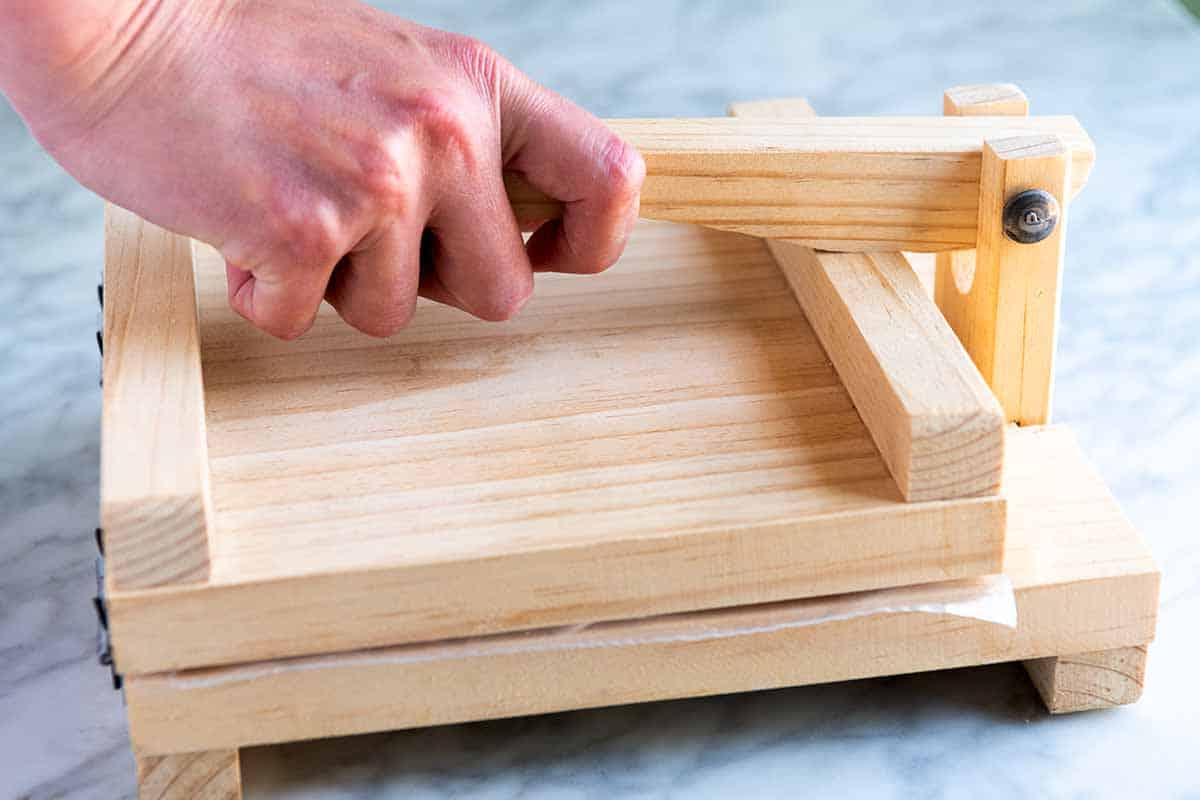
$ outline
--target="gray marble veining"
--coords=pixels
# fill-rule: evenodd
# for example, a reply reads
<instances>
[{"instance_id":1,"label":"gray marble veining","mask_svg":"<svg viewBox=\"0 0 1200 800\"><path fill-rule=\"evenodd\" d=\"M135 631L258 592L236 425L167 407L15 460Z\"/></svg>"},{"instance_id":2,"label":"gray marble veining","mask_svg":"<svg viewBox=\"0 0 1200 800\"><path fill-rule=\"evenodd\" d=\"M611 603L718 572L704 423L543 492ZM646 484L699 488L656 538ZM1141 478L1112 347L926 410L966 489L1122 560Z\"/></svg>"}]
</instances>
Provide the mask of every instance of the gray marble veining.
<instances>
[{"instance_id":1,"label":"gray marble veining","mask_svg":"<svg viewBox=\"0 0 1200 800\"><path fill-rule=\"evenodd\" d=\"M714 115L734 99L805 94L822 113L938 113L941 89L953 84L1007 79L1027 89L1036 112L1077 114L1096 140L1100 158L1090 184L1070 213L1056 418L1070 423L1164 566L1162 615L1141 704L1110 712L1047 719L1021 671L1012 665L477 724L251 750L243 759L250 798L543 798L790 797L829 794L868 797L1200 797L1200 706L1191 659L1200 657L1200 246L1200 26L1166 0L1044 3L1037 7L988 3L846 0L831 4L768 2L441 2L387 3L391 11L486 39L532 75L602 115ZM10 109L0 103L0 648L0 798L127 798L134 792L121 703L94 659L91 532L96 516L99 406L93 282L102 256L100 205L42 154Z\"/></svg>"}]
</instances>

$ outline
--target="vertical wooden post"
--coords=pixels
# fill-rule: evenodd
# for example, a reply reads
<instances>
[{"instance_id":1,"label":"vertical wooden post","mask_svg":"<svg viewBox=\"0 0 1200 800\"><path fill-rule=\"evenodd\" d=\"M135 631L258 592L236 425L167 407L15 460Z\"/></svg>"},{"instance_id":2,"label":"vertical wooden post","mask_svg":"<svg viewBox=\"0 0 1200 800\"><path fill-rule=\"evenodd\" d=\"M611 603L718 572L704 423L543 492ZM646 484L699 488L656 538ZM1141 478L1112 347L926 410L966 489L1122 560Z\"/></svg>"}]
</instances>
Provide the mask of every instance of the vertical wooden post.
<instances>
[{"instance_id":1,"label":"vertical wooden post","mask_svg":"<svg viewBox=\"0 0 1200 800\"><path fill-rule=\"evenodd\" d=\"M1103 708L1136 702L1141 696L1145 674L1147 649L1145 645L1069 656L1051 657L1024 661L1025 667L1051 714L1067 713Z\"/></svg>"},{"instance_id":2,"label":"vertical wooden post","mask_svg":"<svg viewBox=\"0 0 1200 800\"><path fill-rule=\"evenodd\" d=\"M1040 425L1049 422L1063 252L1070 174L1070 151L1057 136L1040 134L985 141L982 154L980 200L975 268L970 290L960 297L964 303L957 333L1004 410L1007 420L1024 425ZM1048 237L1032 243L1019 243L1005 234L1004 216L1007 203L1026 190L1038 189L1050 195L1058 205L1058 219Z\"/></svg>"},{"instance_id":3,"label":"vertical wooden post","mask_svg":"<svg viewBox=\"0 0 1200 800\"><path fill-rule=\"evenodd\" d=\"M985 84L953 87L945 91L943 97L943 115L948 116L1029 116L1029 103L1023 92L1013 84ZM975 250L963 250L936 254L935 301L954 330L962 339L961 329L965 307L963 297L969 290L975 270Z\"/></svg>"},{"instance_id":4,"label":"vertical wooden post","mask_svg":"<svg viewBox=\"0 0 1200 800\"><path fill-rule=\"evenodd\" d=\"M1053 360L1056 345L1060 279L1069 181L1069 152L1052 137L1026 136L986 143L983 152L977 250L938 255L935 300L1004 408L1007 420L1021 424L1044 424L1049 421L1052 398ZM1032 188L1045 190L1059 202L1060 218L1052 236L1034 244L1019 244L1004 237L1002 219L1005 204L1017 193ZM1017 87L1009 85L955 87L944 94L945 115L1028 115L1028 101Z\"/></svg>"},{"instance_id":5,"label":"vertical wooden post","mask_svg":"<svg viewBox=\"0 0 1200 800\"><path fill-rule=\"evenodd\" d=\"M242 800L242 788L239 751L233 749L161 756L137 756L138 800Z\"/></svg>"}]
</instances>

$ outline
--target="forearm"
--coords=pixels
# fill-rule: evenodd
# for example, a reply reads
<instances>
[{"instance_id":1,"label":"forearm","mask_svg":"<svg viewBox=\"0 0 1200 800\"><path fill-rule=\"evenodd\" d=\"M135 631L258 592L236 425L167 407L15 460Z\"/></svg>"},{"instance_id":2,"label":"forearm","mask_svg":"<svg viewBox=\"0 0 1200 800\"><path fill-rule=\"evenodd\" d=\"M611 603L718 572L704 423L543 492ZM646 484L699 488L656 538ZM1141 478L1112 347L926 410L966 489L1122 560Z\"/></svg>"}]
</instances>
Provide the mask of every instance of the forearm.
<instances>
[{"instance_id":1,"label":"forearm","mask_svg":"<svg viewBox=\"0 0 1200 800\"><path fill-rule=\"evenodd\" d=\"M71 129L89 123L114 103L129 75L133 75L144 51L154 48L194 7L217 7L220 0L8 0L0 4L0 88L40 139L70 135Z\"/></svg>"}]
</instances>

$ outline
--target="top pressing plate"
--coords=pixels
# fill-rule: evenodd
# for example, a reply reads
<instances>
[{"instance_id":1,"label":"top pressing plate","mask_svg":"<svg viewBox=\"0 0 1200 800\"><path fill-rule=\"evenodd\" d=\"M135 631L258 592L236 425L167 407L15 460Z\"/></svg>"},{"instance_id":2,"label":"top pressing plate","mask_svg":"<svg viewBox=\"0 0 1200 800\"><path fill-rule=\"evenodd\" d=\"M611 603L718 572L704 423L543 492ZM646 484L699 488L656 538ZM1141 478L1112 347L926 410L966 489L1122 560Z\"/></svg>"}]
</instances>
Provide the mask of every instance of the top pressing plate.
<instances>
[{"instance_id":1,"label":"top pressing plate","mask_svg":"<svg viewBox=\"0 0 1200 800\"><path fill-rule=\"evenodd\" d=\"M906 504L777 266L760 240L696 227L643 222L619 264L599 277L539 275L536 296L514 321L493 325L423 300L410 327L387 341L368 338L345 325L326 307L306 337L284 344L256 331L227 308L222 262L213 250L197 247L196 273L212 504L209 577L206 583L114 592L110 600L120 668L134 674L839 593L999 572L1005 509L1000 497Z\"/></svg>"}]
</instances>

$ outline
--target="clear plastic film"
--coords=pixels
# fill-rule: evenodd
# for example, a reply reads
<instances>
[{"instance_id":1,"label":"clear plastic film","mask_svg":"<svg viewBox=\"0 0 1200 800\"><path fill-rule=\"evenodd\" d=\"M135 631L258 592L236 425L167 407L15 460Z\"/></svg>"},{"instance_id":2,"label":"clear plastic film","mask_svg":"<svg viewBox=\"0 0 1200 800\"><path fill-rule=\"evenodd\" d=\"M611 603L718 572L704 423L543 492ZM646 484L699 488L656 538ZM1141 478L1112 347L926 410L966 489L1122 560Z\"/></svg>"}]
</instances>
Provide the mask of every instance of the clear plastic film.
<instances>
[{"instance_id":1,"label":"clear plastic film","mask_svg":"<svg viewBox=\"0 0 1200 800\"><path fill-rule=\"evenodd\" d=\"M867 617L916 613L966 618L1011 628L1017 625L1016 597L1010 579L999 575L806 599L624 620L537 629L530 631L454 639L351 652L279 660L254 664L175 673L166 678L173 689L188 690L253 680L292 671L317 670L337 666L395 665L536 653L617 647L621 648L753 636Z\"/></svg>"}]
</instances>

